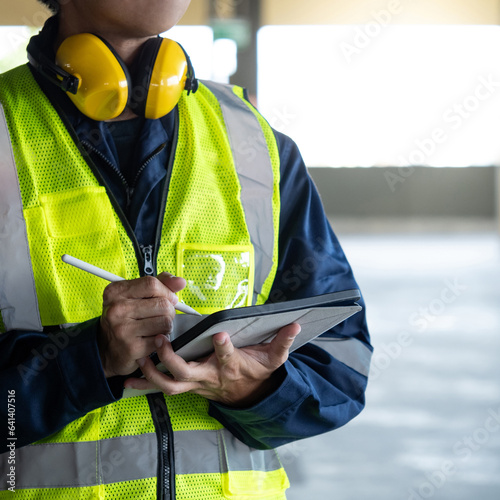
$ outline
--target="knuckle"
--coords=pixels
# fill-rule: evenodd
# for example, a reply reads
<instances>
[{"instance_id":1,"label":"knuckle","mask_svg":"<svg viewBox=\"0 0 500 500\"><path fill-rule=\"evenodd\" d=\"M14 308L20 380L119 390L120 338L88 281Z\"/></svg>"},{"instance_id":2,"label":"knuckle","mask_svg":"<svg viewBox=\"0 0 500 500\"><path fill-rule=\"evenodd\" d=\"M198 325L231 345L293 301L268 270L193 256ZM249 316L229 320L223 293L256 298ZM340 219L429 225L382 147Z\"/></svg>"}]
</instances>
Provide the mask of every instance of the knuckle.
<instances>
[{"instance_id":1,"label":"knuckle","mask_svg":"<svg viewBox=\"0 0 500 500\"><path fill-rule=\"evenodd\" d=\"M160 311L166 311L170 314L175 314L175 312L172 304L168 298L164 296L160 297L156 300L156 308Z\"/></svg>"},{"instance_id":2,"label":"knuckle","mask_svg":"<svg viewBox=\"0 0 500 500\"><path fill-rule=\"evenodd\" d=\"M226 351L221 353L218 356L219 360L223 361L227 361L231 359L233 353L231 352Z\"/></svg>"},{"instance_id":3,"label":"knuckle","mask_svg":"<svg viewBox=\"0 0 500 500\"><path fill-rule=\"evenodd\" d=\"M160 327L162 332L168 334L172 333L173 329L173 323L174 325L173 318L169 315L164 315L160 317Z\"/></svg>"},{"instance_id":4,"label":"knuckle","mask_svg":"<svg viewBox=\"0 0 500 500\"><path fill-rule=\"evenodd\" d=\"M174 387L166 386L168 387L163 387L162 390L163 393L169 396L173 396L178 394L178 391L173 388Z\"/></svg>"},{"instance_id":5,"label":"knuckle","mask_svg":"<svg viewBox=\"0 0 500 500\"><path fill-rule=\"evenodd\" d=\"M103 300L104 304L108 304L112 302L115 295L115 293L116 287L113 287L114 283L112 283L107 286L106 287L103 292Z\"/></svg>"},{"instance_id":6,"label":"knuckle","mask_svg":"<svg viewBox=\"0 0 500 500\"><path fill-rule=\"evenodd\" d=\"M147 294L151 295L149 296L154 296L158 294L161 290L162 286L161 287L161 282L156 278L152 276L144 276L142 279Z\"/></svg>"},{"instance_id":7,"label":"knuckle","mask_svg":"<svg viewBox=\"0 0 500 500\"><path fill-rule=\"evenodd\" d=\"M106 317L111 321L122 320L127 314L127 307L125 303L121 302L114 302L107 307L105 313Z\"/></svg>"}]
</instances>

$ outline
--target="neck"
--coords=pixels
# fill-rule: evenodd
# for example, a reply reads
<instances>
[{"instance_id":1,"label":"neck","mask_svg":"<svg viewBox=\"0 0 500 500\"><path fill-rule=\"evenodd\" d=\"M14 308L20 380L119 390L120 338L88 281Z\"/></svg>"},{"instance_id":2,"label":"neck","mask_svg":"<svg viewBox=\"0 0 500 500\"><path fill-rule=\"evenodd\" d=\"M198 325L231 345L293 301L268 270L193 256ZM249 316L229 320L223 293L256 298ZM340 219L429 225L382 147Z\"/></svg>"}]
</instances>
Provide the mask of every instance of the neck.
<instances>
[{"instance_id":1,"label":"neck","mask_svg":"<svg viewBox=\"0 0 500 500\"><path fill-rule=\"evenodd\" d=\"M87 31L103 38L109 43L128 67L132 64L141 47L149 37L139 38L126 38L97 32ZM81 30L77 31L66 30L62 29L59 32L56 42L56 51L63 40L72 35L87 32Z\"/></svg>"}]
</instances>

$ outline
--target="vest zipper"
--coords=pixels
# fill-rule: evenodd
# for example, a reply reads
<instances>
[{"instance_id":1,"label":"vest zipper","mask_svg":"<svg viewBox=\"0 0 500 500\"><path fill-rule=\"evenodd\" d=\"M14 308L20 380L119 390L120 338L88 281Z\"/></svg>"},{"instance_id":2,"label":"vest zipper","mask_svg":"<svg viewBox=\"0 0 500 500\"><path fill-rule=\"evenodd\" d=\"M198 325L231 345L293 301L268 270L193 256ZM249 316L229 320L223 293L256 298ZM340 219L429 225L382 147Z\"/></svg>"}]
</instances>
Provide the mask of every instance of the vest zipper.
<instances>
[{"instance_id":1,"label":"vest zipper","mask_svg":"<svg viewBox=\"0 0 500 500\"><path fill-rule=\"evenodd\" d=\"M153 246L151 245L146 246L142 245L140 247L144 257L144 274L147 275L154 275L153 256Z\"/></svg>"},{"instance_id":2,"label":"vest zipper","mask_svg":"<svg viewBox=\"0 0 500 500\"><path fill-rule=\"evenodd\" d=\"M175 481L173 433L167 408L162 393L148 394L147 397L158 440L158 455L157 488L159 500L175 500ZM92 172L100 184L105 187L110 201L134 247L141 276L144 271L145 265L145 258L140 250L140 245L126 216L102 175L82 143L66 115L57 102L51 99L53 105L69 133ZM159 245L169 183L177 145L178 131L178 111L176 107L174 122L174 134L170 156L167 168L167 173L163 187L162 201L158 219L155 244L155 253L151 248L151 255L154 269L156 262L156 255ZM101 154L97 150L97 154L109 164L111 163ZM156 150L148 160L150 161L155 153L160 152ZM120 171L119 175L123 177Z\"/></svg>"},{"instance_id":3,"label":"vest zipper","mask_svg":"<svg viewBox=\"0 0 500 500\"><path fill-rule=\"evenodd\" d=\"M91 150L95 154L103 161L116 173L123 185L125 189L126 195L126 205L127 209L129 208L134 190L134 187L129 186L128 182L122 173L113 163L109 161L107 157L103 155L100 151L93 147L90 143L86 141L81 141L87 150Z\"/></svg>"},{"instance_id":4,"label":"vest zipper","mask_svg":"<svg viewBox=\"0 0 500 500\"><path fill-rule=\"evenodd\" d=\"M144 259L140 249L140 245L130 224L122 208L89 154L82 141L80 141L71 125L66 119L64 114L60 114L70 134L77 145L83 157L101 186L105 187L107 193L112 205L120 220L128 236L132 243L135 252L140 274L142 275L142 269L144 266ZM104 156L98 151L94 149L91 144L85 143L92 151L96 152L96 154L115 170L114 165ZM119 175L122 181L127 183L120 171ZM127 193L127 197L132 197L129 187Z\"/></svg>"},{"instance_id":5,"label":"vest zipper","mask_svg":"<svg viewBox=\"0 0 500 500\"><path fill-rule=\"evenodd\" d=\"M134 189L141 174L148 164L166 147L166 143L162 143L156 148L144 162L137 172L132 184L133 188Z\"/></svg>"},{"instance_id":6,"label":"vest zipper","mask_svg":"<svg viewBox=\"0 0 500 500\"><path fill-rule=\"evenodd\" d=\"M157 270L157 256L161 243L161 237L166 205L167 201L167 197L175 156L178 141L179 123L179 115L178 106L174 110L174 128L171 149L166 171L166 175L162 187L162 197L160 205L160 214L158 221L155 240L152 254L153 264L153 268ZM172 272L175 270L161 270Z\"/></svg>"},{"instance_id":7,"label":"vest zipper","mask_svg":"<svg viewBox=\"0 0 500 500\"><path fill-rule=\"evenodd\" d=\"M158 500L175 500L175 478L174 455L174 440L173 431L163 393L155 393L153 394L148 394L147 397L152 417L156 432L158 449L157 489L157 496Z\"/></svg>"},{"instance_id":8,"label":"vest zipper","mask_svg":"<svg viewBox=\"0 0 500 500\"><path fill-rule=\"evenodd\" d=\"M112 163L100 151L95 148L88 141L80 141L76 137L77 145L78 142L84 146L82 153L90 167L99 181L106 189L113 206L126 230L127 233L133 244L138 262L141 275L152 275L156 274L156 253L154 250L158 248L158 244L146 246L140 245L129 223L127 218L109 187L86 151L91 150L117 174L125 189L126 193L126 206L129 207L136 183L140 175L149 163L165 148L166 144L164 143L157 147L145 161L139 170L134 180L134 186L130 187L126 179L118 168ZM166 199L165 191L162 196L162 200L161 207L158 219L155 242L159 243ZM167 176L171 165L175 156L173 147L167 168Z\"/></svg>"}]
</instances>

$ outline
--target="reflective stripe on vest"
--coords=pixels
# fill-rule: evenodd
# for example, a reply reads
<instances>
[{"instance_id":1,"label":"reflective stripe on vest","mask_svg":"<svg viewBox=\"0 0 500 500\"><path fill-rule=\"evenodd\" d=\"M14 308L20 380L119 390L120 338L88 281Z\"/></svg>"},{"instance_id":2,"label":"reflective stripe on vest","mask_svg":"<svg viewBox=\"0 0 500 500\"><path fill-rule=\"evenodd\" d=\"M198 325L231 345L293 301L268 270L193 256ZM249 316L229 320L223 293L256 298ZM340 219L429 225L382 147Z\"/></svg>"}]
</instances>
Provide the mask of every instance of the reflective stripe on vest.
<instances>
[{"instance_id":1,"label":"reflective stripe on vest","mask_svg":"<svg viewBox=\"0 0 500 500\"><path fill-rule=\"evenodd\" d=\"M3 107L0 103L0 309L5 329L21 329L38 331L42 330L29 247L17 172Z\"/></svg>"},{"instance_id":2,"label":"reflective stripe on vest","mask_svg":"<svg viewBox=\"0 0 500 500\"><path fill-rule=\"evenodd\" d=\"M157 438L154 433L135 436L127 436L96 441L42 444L28 446L16 450L16 488L22 489L87 487L156 477L157 465ZM282 466L275 450L258 450L247 447L224 429L199 431L178 431L174 432L175 454L175 469L177 475L203 474L224 474L230 472L267 472L279 470ZM0 456L0 473L5 479L10 468L6 453Z\"/></svg>"},{"instance_id":3,"label":"reflective stripe on vest","mask_svg":"<svg viewBox=\"0 0 500 500\"><path fill-rule=\"evenodd\" d=\"M241 201L244 208L246 219L252 242L256 250L255 264L254 303L272 267L273 259L274 226L272 217L273 209L272 205L273 191L273 173L265 138L258 120L249 110L246 104L226 85L204 81L204 83L218 99L226 125L235 164L242 188Z\"/></svg>"}]
</instances>

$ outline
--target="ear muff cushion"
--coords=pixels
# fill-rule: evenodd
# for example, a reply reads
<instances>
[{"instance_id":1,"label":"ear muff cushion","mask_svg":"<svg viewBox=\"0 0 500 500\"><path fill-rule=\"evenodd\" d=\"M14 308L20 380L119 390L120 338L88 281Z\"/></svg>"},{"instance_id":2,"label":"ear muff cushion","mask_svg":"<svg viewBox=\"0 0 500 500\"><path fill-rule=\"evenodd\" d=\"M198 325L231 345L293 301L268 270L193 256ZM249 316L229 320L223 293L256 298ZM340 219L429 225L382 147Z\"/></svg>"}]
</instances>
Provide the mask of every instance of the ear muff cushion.
<instances>
[{"instance_id":1,"label":"ear muff cushion","mask_svg":"<svg viewBox=\"0 0 500 500\"><path fill-rule=\"evenodd\" d=\"M178 43L169 39L157 37L147 41L141 53L139 62L134 73L134 84L132 92L131 101L136 103L137 107L146 118L155 119L167 115L177 104L185 87L186 76L188 69L188 65L184 52Z\"/></svg>"},{"instance_id":2,"label":"ear muff cushion","mask_svg":"<svg viewBox=\"0 0 500 500\"><path fill-rule=\"evenodd\" d=\"M56 54L56 64L80 80L76 94L67 94L80 111L87 116L95 120L102 121L114 118L121 114L125 108L129 99L130 76L125 66L119 57L109 44L99 37L88 33L83 33L68 37L63 41Z\"/></svg>"}]
</instances>

